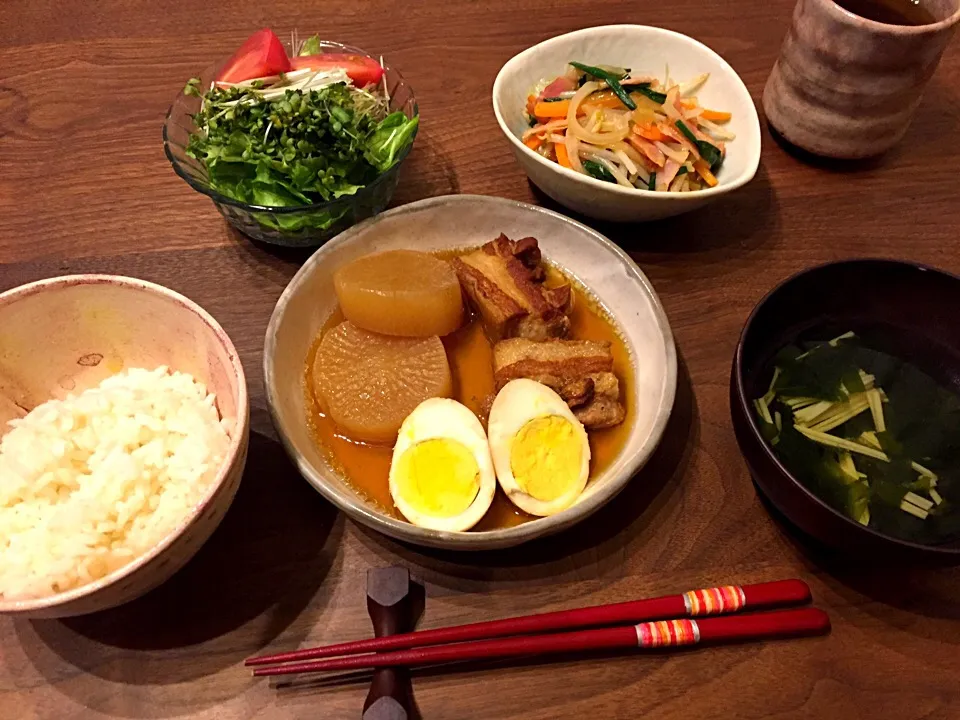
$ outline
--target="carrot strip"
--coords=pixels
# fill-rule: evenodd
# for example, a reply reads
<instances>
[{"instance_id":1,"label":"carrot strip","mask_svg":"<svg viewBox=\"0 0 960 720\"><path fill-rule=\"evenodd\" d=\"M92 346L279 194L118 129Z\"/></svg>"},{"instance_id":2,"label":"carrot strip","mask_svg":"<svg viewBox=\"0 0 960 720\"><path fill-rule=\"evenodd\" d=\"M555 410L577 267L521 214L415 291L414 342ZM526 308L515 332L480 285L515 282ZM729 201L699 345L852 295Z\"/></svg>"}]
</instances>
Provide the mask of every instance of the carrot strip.
<instances>
[{"instance_id":1,"label":"carrot strip","mask_svg":"<svg viewBox=\"0 0 960 720\"><path fill-rule=\"evenodd\" d=\"M538 118L557 118L566 117L569 109L570 104L569 100L560 100L562 101L542 102L536 102L534 115Z\"/></svg>"},{"instance_id":2,"label":"carrot strip","mask_svg":"<svg viewBox=\"0 0 960 720\"><path fill-rule=\"evenodd\" d=\"M704 109L699 117L714 122L724 122L729 121L732 117L731 113L727 112Z\"/></svg>"},{"instance_id":3,"label":"carrot strip","mask_svg":"<svg viewBox=\"0 0 960 720\"><path fill-rule=\"evenodd\" d=\"M526 146L532 150L536 151L543 143L543 138L537 135L534 135L523 141Z\"/></svg>"},{"instance_id":4,"label":"carrot strip","mask_svg":"<svg viewBox=\"0 0 960 720\"><path fill-rule=\"evenodd\" d=\"M634 125L634 133L645 139L653 141L662 141L670 139L668 136L664 135L656 125L652 124L645 125Z\"/></svg>"},{"instance_id":5,"label":"carrot strip","mask_svg":"<svg viewBox=\"0 0 960 720\"><path fill-rule=\"evenodd\" d=\"M555 143L554 148L557 158L558 163L563 167L572 168L567 150L565 144L561 143Z\"/></svg>"},{"instance_id":6,"label":"carrot strip","mask_svg":"<svg viewBox=\"0 0 960 720\"><path fill-rule=\"evenodd\" d=\"M718 180L713 174L705 161L701 159L694 162L694 167L697 172L710 187L714 187L718 184Z\"/></svg>"},{"instance_id":7,"label":"carrot strip","mask_svg":"<svg viewBox=\"0 0 960 720\"><path fill-rule=\"evenodd\" d=\"M532 94L528 95L526 107L527 112L531 117L535 115L535 110L537 103L537 97Z\"/></svg>"}]
</instances>

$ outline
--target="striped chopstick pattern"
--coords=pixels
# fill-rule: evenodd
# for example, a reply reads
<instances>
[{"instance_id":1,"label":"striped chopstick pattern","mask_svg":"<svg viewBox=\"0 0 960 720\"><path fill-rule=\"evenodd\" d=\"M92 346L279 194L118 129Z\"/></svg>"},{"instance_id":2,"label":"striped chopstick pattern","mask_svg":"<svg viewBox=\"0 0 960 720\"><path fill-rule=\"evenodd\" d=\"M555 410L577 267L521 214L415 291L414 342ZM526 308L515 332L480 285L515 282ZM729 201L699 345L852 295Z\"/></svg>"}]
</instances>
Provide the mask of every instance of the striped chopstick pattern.
<instances>
[{"instance_id":1,"label":"striped chopstick pattern","mask_svg":"<svg viewBox=\"0 0 960 720\"><path fill-rule=\"evenodd\" d=\"M705 615L738 611L746 605L746 597L743 589L739 586L726 586L690 591L683 594L683 600L687 613L691 616Z\"/></svg>"}]
</instances>

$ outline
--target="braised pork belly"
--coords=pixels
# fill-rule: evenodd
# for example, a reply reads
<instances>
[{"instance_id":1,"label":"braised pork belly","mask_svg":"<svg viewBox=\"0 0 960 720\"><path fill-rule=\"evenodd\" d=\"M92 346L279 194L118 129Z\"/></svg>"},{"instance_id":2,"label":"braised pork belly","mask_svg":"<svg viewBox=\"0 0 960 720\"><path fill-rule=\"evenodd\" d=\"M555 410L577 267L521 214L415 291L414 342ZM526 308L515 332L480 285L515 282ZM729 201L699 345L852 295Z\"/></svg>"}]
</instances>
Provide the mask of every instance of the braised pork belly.
<instances>
[{"instance_id":1,"label":"braised pork belly","mask_svg":"<svg viewBox=\"0 0 960 720\"><path fill-rule=\"evenodd\" d=\"M535 341L524 338L504 339L494 345L494 377L497 391L512 379L528 378L548 386L561 396L584 426L590 429L610 427L622 422L626 412L620 400L619 382L613 371L613 359L610 342L554 339Z\"/></svg>"},{"instance_id":2,"label":"braised pork belly","mask_svg":"<svg viewBox=\"0 0 960 720\"><path fill-rule=\"evenodd\" d=\"M514 241L502 234L497 239L468 254L455 258L452 262L464 291L481 318L485 332L492 344L506 338L518 337L535 340L566 337L570 328L569 313L572 307L573 293L568 284L550 288L545 286L546 275L537 239L529 237Z\"/></svg>"}]
</instances>

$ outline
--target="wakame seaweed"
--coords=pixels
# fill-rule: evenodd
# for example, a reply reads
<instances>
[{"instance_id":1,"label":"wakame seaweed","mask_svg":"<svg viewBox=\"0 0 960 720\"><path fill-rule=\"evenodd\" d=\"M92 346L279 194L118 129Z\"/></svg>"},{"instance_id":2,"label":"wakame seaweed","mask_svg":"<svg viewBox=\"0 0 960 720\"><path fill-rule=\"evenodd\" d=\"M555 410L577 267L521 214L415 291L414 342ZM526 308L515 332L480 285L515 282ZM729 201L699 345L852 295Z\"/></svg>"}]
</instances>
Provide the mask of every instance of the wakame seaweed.
<instances>
[{"instance_id":1,"label":"wakame seaweed","mask_svg":"<svg viewBox=\"0 0 960 720\"><path fill-rule=\"evenodd\" d=\"M787 345L775 356L769 391L755 402L762 432L783 464L804 485L836 510L867 526L897 538L927 544L946 542L960 535L960 515L957 511L960 482L954 460L960 450L960 397L953 389L943 386L915 365L864 345L852 332L831 340Z\"/></svg>"}]
</instances>

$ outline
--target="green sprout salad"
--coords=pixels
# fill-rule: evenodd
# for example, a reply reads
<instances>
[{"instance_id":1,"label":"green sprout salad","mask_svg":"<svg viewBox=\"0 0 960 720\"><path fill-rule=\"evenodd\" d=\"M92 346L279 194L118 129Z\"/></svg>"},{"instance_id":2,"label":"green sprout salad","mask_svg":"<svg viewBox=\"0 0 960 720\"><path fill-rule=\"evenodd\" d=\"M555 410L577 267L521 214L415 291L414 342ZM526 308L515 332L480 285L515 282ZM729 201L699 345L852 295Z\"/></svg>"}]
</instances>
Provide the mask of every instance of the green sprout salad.
<instances>
[{"instance_id":1,"label":"green sprout salad","mask_svg":"<svg viewBox=\"0 0 960 720\"><path fill-rule=\"evenodd\" d=\"M351 75L359 56L311 54L318 43L314 38L303 43L299 54L282 65L288 71L231 82L217 79L204 91L196 77L188 82L184 92L201 98L201 108L193 117L197 130L191 136L185 153L205 165L211 187L221 194L244 203L269 207L288 208L317 204L352 195L395 165L414 139L419 117L408 117L401 111L389 112L389 98L382 74L363 75L370 70L361 67L360 78L379 80L361 87ZM282 231L311 227L326 228L339 218L323 213L269 216L261 213L260 222L280 222ZM318 60L300 67L296 60Z\"/></svg>"}]
</instances>

